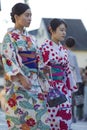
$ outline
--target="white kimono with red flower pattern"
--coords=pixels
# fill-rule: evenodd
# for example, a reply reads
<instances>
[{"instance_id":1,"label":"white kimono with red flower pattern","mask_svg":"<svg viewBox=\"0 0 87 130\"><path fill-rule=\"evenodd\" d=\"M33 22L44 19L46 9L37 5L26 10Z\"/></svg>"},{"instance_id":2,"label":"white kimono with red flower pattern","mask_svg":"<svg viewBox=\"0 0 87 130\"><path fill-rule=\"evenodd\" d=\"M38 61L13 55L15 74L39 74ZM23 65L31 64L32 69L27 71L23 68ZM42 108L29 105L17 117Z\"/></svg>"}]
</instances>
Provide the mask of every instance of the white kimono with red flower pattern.
<instances>
[{"instance_id":1,"label":"white kimono with red flower pattern","mask_svg":"<svg viewBox=\"0 0 87 130\"><path fill-rule=\"evenodd\" d=\"M51 40L47 40L41 45L40 50L41 55L40 53L41 58L40 56L41 61L40 65L44 66L43 67L48 65L49 66L52 68L54 66L55 66L59 68L60 68L59 73L55 73L53 74L52 72L51 76L52 75L51 79L53 76L52 82L49 81L51 80L50 78L48 79L50 84L50 87L54 87L52 83L53 82L56 87L62 92L66 95L67 100L66 102L62 104L57 106L58 107L49 107L47 103L48 110L50 121L50 130L69 130L71 125L72 112L71 108L72 110L71 98L72 92L73 92L77 91L77 87L74 79L69 67L69 64L67 52L66 48L63 47L61 43L58 44L60 45L58 45L52 41ZM61 69L62 71L64 73L61 73ZM62 77L63 75L63 79Z\"/></svg>"}]
</instances>

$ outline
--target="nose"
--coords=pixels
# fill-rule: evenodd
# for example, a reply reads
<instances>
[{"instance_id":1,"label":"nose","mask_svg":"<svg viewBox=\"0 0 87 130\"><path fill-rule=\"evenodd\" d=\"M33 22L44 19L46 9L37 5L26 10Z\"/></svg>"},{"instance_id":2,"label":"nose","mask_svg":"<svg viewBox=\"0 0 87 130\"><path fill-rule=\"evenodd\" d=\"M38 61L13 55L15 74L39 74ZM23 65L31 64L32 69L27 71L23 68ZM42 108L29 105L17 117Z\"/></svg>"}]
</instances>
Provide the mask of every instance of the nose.
<instances>
[{"instance_id":1,"label":"nose","mask_svg":"<svg viewBox=\"0 0 87 130\"><path fill-rule=\"evenodd\" d=\"M30 23L32 19L31 20L31 16L29 16L27 20L28 20L29 24Z\"/></svg>"},{"instance_id":2,"label":"nose","mask_svg":"<svg viewBox=\"0 0 87 130\"><path fill-rule=\"evenodd\" d=\"M66 36L66 31L63 32L64 36Z\"/></svg>"},{"instance_id":3,"label":"nose","mask_svg":"<svg viewBox=\"0 0 87 130\"><path fill-rule=\"evenodd\" d=\"M28 19L31 20L31 16L29 15Z\"/></svg>"}]
</instances>

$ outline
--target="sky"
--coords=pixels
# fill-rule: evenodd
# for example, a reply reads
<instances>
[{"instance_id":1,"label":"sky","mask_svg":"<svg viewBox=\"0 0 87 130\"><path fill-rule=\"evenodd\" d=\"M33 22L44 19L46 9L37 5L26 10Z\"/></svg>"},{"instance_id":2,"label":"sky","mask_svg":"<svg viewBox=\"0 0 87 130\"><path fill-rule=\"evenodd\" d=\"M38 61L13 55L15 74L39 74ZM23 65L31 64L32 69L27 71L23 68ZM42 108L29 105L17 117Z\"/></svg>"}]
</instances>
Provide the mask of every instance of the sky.
<instances>
[{"instance_id":1,"label":"sky","mask_svg":"<svg viewBox=\"0 0 87 130\"><path fill-rule=\"evenodd\" d=\"M86 2L87 0L29 0L29 2L28 2L31 8L32 14L32 21L30 27L26 29L31 30L38 29L40 27L41 19L44 18L64 18L77 19L81 19L83 23L87 30L87 6ZM24 0L1 0L1 4L0 19L0 42L1 42L5 33L7 29L8 28L12 27L15 25L11 22L10 15L11 9L13 5L19 2L24 2Z\"/></svg>"}]
</instances>

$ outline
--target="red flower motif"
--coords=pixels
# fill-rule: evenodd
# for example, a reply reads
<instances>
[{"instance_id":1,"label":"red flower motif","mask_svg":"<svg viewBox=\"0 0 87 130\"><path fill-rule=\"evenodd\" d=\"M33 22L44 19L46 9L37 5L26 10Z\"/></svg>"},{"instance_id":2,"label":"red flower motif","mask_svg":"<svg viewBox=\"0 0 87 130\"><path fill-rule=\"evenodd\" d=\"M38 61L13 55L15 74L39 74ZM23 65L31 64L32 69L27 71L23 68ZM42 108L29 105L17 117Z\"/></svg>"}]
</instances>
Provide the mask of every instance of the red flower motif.
<instances>
[{"instance_id":1,"label":"red flower motif","mask_svg":"<svg viewBox=\"0 0 87 130\"><path fill-rule=\"evenodd\" d=\"M10 124L10 122L11 121L7 120L8 127L12 126Z\"/></svg>"},{"instance_id":2,"label":"red flower motif","mask_svg":"<svg viewBox=\"0 0 87 130\"><path fill-rule=\"evenodd\" d=\"M63 60L63 58L59 58L59 62Z\"/></svg>"},{"instance_id":3,"label":"red flower motif","mask_svg":"<svg viewBox=\"0 0 87 130\"><path fill-rule=\"evenodd\" d=\"M68 126L67 125L64 121L60 121L60 129L63 130L68 130Z\"/></svg>"},{"instance_id":4,"label":"red flower motif","mask_svg":"<svg viewBox=\"0 0 87 130\"><path fill-rule=\"evenodd\" d=\"M32 118L31 118L26 121L26 122L28 126L34 126L36 123L34 119Z\"/></svg>"},{"instance_id":5,"label":"red flower motif","mask_svg":"<svg viewBox=\"0 0 87 130\"><path fill-rule=\"evenodd\" d=\"M26 41L28 42L32 42L30 38L31 37L26 37Z\"/></svg>"},{"instance_id":6,"label":"red flower motif","mask_svg":"<svg viewBox=\"0 0 87 130\"><path fill-rule=\"evenodd\" d=\"M49 51L43 51L45 52L41 55L43 55L43 59L45 63L49 58Z\"/></svg>"},{"instance_id":7,"label":"red flower motif","mask_svg":"<svg viewBox=\"0 0 87 130\"><path fill-rule=\"evenodd\" d=\"M8 103L10 107L14 107L17 103L16 100L12 99L11 97L8 101Z\"/></svg>"},{"instance_id":8,"label":"red flower motif","mask_svg":"<svg viewBox=\"0 0 87 130\"><path fill-rule=\"evenodd\" d=\"M68 114L66 110L60 110L62 111L58 111L56 115L56 116L60 116L61 117L65 120L70 120L71 118L71 112L69 110Z\"/></svg>"},{"instance_id":9,"label":"red flower motif","mask_svg":"<svg viewBox=\"0 0 87 130\"><path fill-rule=\"evenodd\" d=\"M62 91L66 94L67 94L67 90L65 84L62 89Z\"/></svg>"},{"instance_id":10,"label":"red flower motif","mask_svg":"<svg viewBox=\"0 0 87 130\"><path fill-rule=\"evenodd\" d=\"M49 45L52 46L52 41L51 42L50 40Z\"/></svg>"},{"instance_id":11,"label":"red flower motif","mask_svg":"<svg viewBox=\"0 0 87 130\"><path fill-rule=\"evenodd\" d=\"M12 65L12 62L8 59L7 58L6 63L9 67L10 66Z\"/></svg>"},{"instance_id":12,"label":"red flower motif","mask_svg":"<svg viewBox=\"0 0 87 130\"><path fill-rule=\"evenodd\" d=\"M19 39L19 35L15 33L12 33L12 37L14 40L18 40Z\"/></svg>"},{"instance_id":13,"label":"red flower motif","mask_svg":"<svg viewBox=\"0 0 87 130\"><path fill-rule=\"evenodd\" d=\"M32 42L30 38L31 37L25 37L26 42L28 43L28 47L30 48L32 44Z\"/></svg>"},{"instance_id":14,"label":"red flower motif","mask_svg":"<svg viewBox=\"0 0 87 130\"><path fill-rule=\"evenodd\" d=\"M39 92L38 97L40 100L44 100L44 96L41 92L40 94Z\"/></svg>"},{"instance_id":15,"label":"red flower motif","mask_svg":"<svg viewBox=\"0 0 87 130\"><path fill-rule=\"evenodd\" d=\"M40 56L38 54L36 58L37 59L36 62L38 63L40 60Z\"/></svg>"},{"instance_id":16,"label":"red flower motif","mask_svg":"<svg viewBox=\"0 0 87 130\"><path fill-rule=\"evenodd\" d=\"M48 42L48 40L45 41Z\"/></svg>"},{"instance_id":17,"label":"red flower motif","mask_svg":"<svg viewBox=\"0 0 87 130\"><path fill-rule=\"evenodd\" d=\"M66 83L67 88L70 90L71 90L71 87L69 78L67 78Z\"/></svg>"},{"instance_id":18,"label":"red flower motif","mask_svg":"<svg viewBox=\"0 0 87 130\"><path fill-rule=\"evenodd\" d=\"M42 50L41 46L39 49Z\"/></svg>"}]
</instances>

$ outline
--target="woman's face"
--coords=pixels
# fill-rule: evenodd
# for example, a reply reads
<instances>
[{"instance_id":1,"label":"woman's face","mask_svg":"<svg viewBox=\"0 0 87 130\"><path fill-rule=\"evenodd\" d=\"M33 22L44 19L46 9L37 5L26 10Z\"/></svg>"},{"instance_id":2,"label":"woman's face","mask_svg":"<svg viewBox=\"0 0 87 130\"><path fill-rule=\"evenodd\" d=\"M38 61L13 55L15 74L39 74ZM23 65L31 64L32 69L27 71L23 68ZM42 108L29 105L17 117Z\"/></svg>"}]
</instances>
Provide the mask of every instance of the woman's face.
<instances>
[{"instance_id":1,"label":"woman's face","mask_svg":"<svg viewBox=\"0 0 87 130\"><path fill-rule=\"evenodd\" d=\"M18 24L16 25L23 28L24 27L29 27L29 26L31 22L31 15L32 17L31 10L29 9L27 9L24 13L19 16L17 14L15 17L15 22L16 20L15 24Z\"/></svg>"},{"instance_id":2,"label":"woman's face","mask_svg":"<svg viewBox=\"0 0 87 130\"><path fill-rule=\"evenodd\" d=\"M52 31L52 39L54 39L56 41L63 41L66 35L66 28L64 24L62 24L56 28L56 31Z\"/></svg>"}]
</instances>

